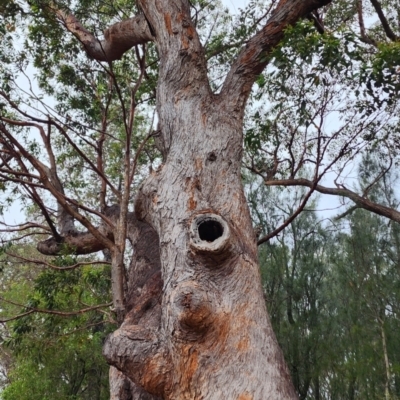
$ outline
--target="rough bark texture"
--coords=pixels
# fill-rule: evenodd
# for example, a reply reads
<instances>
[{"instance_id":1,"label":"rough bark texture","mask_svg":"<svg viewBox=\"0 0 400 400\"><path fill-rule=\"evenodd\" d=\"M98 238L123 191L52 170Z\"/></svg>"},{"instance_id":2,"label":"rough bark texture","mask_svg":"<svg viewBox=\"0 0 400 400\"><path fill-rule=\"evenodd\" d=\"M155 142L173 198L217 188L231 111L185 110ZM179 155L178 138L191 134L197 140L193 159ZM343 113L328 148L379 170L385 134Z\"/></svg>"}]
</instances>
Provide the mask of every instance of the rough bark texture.
<instances>
[{"instance_id":1,"label":"rough bark texture","mask_svg":"<svg viewBox=\"0 0 400 400\"><path fill-rule=\"evenodd\" d=\"M126 317L120 328L109 337L104 347L104 354L111 367L111 399L189 399L230 399L234 400L293 399L297 398L268 317L259 273L256 239L241 182L242 130L244 107L254 80L268 62L268 54L283 36L283 29L330 0L281 0L266 26L248 43L232 66L220 95L212 94L208 83L206 62L203 50L190 15L189 2L185 0L137 0L145 15L132 22L135 29L128 29L133 45L154 39L160 58L159 80L157 90L157 108L160 126L159 141L165 162L149 176L139 191L135 206L136 216L130 215L128 219L128 237L134 249L132 262L126 277ZM105 42L97 42L72 16L58 15L70 31L79 37L91 57L109 61L129 47L124 33L118 48L118 25L113 27L114 37L105 35ZM109 55L115 50L117 55Z\"/></svg>"},{"instance_id":2,"label":"rough bark texture","mask_svg":"<svg viewBox=\"0 0 400 400\"><path fill-rule=\"evenodd\" d=\"M161 324L156 330L152 324L145 325L126 321L109 339L103 349L108 361L150 393L165 399L296 399L284 361L268 319L260 281L256 244L249 212L243 192L240 173L242 152L242 110L236 111L236 103L212 94L208 85L203 51L190 18L187 2L160 2L146 1L141 4L156 36L156 43L162 60L157 95L160 123L167 156L165 164L150 176L141 189L136 204L137 217L152 226L159 234L161 269L164 282L162 293Z\"/></svg>"}]
</instances>

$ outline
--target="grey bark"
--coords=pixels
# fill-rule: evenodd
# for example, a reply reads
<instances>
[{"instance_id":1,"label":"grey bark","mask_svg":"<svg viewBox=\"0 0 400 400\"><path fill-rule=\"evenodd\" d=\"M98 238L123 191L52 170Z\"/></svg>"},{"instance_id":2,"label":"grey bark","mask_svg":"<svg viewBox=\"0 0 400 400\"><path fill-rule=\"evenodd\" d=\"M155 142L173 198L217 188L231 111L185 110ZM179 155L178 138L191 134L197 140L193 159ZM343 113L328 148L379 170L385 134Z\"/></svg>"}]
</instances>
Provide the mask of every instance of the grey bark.
<instances>
[{"instance_id":1,"label":"grey bark","mask_svg":"<svg viewBox=\"0 0 400 400\"><path fill-rule=\"evenodd\" d=\"M104 31L104 40L99 40L95 37L86 29L79 22L74 15L68 14L61 10L55 9L54 11L57 17L65 27L79 39L85 48L86 52L90 57L99 61L105 61L110 62L121 58L124 53L136 45L146 42L151 41L153 38L147 22L143 15L140 15L115 24Z\"/></svg>"}]
</instances>

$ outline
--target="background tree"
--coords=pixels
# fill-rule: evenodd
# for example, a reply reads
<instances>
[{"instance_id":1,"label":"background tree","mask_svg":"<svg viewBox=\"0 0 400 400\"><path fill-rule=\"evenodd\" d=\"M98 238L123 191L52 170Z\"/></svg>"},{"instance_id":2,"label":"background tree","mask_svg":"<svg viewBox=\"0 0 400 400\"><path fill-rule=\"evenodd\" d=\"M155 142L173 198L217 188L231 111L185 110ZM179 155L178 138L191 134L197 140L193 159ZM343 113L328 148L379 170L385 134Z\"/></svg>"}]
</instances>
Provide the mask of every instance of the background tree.
<instances>
[{"instance_id":1,"label":"background tree","mask_svg":"<svg viewBox=\"0 0 400 400\"><path fill-rule=\"evenodd\" d=\"M108 367L99 350L112 325L112 317L100 307L90 308L83 313L72 312L90 302L106 303L109 297L110 282L109 275L109 266L90 265L90 261L78 268L73 257L67 256L60 256L52 260L53 268L49 269L48 265L41 267L23 260L32 249L20 246L18 253L26 256L19 260L17 253L14 257L3 257L2 264L2 300L3 314L16 315L10 318L6 327L1 330L2 346L9 356L9 362L7 366L7 385L0 395L3 400L29 398L44 400L56 397L62 399L109 399ZM21 308L26 310L20 315Z\"/></svg>"},{"instance_id":2,"label":"background tree","mask_svg":"<svg viewBox=\"0 0 400 400\"><path fill-rule=\"evenodd\" d=\"M365 399L398 398L398 342L395 338L399 322L397 314L399 295L398 249L397 245L398 225L361 209L341 215L339 219L325 220L315 213L316 201L313 202L277 237L259 247L264 288L272 324L285 354L299 397L306 399ZM298 189L295 196L289 197L285 191L279 191L275 188L253 185L249 195L255 221L267 230L276 229L282 219L281 214L290 215L307 194L305 190ZM386 174L380 185L376 185L370 195L373 200L385 205L396 206L396 198L392 189L396 180L394 175ZM359 184L361 188L370 185L374 181L379 159L370 156L360 164ZM259 207L260 201L267 206L266 211Z\"/></svg>"}]
</instances>

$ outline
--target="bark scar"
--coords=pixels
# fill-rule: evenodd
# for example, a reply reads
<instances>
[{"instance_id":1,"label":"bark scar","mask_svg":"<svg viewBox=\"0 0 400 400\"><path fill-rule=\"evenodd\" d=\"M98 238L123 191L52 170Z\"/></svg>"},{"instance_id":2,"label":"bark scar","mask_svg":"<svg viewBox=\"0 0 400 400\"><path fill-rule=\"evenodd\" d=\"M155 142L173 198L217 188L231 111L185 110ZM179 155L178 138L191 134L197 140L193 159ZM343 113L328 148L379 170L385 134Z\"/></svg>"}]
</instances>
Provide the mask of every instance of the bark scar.
<instances>
[{"instance_id":1,"label":"bark scar","mask_svg":"<svg viewBox=\"0 0 400 400\"><path fill-rule=\"evenodd\" d=\"M167 30L170 35L172 35L173 34L172 29L171 17L170 13L166 13L165 15L164 13L164 19Z\"/></svg>"}]
</instances>

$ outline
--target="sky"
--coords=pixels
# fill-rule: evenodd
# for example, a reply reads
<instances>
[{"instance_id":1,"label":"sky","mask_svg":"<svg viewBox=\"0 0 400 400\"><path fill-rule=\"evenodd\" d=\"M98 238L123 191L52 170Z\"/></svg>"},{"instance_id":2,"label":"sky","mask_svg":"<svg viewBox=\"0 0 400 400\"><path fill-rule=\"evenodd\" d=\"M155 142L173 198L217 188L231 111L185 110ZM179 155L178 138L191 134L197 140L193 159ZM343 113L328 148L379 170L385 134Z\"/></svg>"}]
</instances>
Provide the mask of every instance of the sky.
<instances>
[{"instance_id":1,"label":"sky","mask_svg":"<svg viewBox=\"0 0 400 400\"><path fill-rule=\"evenodd\" d=\"M222 4L223 4L228 7L232 12L237 13L239 8L243 9L248 3L248 0L221 0Z\"/></svg>"}]
</instances>

